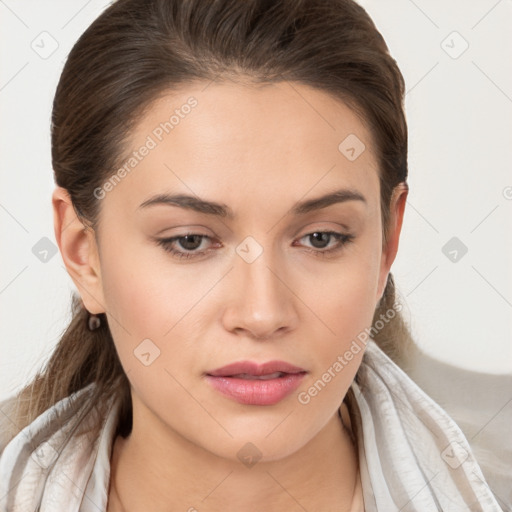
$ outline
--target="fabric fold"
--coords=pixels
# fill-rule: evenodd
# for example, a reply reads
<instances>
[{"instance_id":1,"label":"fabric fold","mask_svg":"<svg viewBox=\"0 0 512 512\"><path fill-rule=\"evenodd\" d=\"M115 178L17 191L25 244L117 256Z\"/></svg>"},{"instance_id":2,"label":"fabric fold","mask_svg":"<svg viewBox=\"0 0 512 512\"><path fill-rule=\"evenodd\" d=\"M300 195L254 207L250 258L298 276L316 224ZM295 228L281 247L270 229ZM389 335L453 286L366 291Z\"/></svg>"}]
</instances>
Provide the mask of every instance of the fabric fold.
<instances>
[{"instance_id":1,"label":"fabric fold","mask_svg":"<svg viewBox=\"0 0 512 512\"><path fill-rule=\"evenodd\" d=\"M387 510L399 510L403 512L442 511L459 512L498 512L502 511L487 483L467 441L461 430L445 411L417 386L372 340L368 343L363 362L351 387L355 403L359 411L355 416L355 428L360 441L359 450L360 459L366 459L362 476L363 488L369 495L365 503L367 512Z\"/></svg>"}]
</instances>

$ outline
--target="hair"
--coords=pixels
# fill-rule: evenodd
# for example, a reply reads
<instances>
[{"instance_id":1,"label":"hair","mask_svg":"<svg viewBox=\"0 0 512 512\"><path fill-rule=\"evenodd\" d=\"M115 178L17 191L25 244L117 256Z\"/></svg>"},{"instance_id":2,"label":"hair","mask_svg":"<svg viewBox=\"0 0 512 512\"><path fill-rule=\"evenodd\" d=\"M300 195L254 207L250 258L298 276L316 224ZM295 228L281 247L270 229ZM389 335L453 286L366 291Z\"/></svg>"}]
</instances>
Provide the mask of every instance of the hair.
<instances>
[{"instance_id":1,"label":"hair","mask_svg":"<svg viewBox=\"0 0 512 512\"><path fill-rule=\"evenodd\" d=\"M378 158L383 245L388 241L392 191L400 184L407 187L407 129L403 103L405 87L403 77L383 38L364 9L351 0L119 0L103 12L78 39L67 59L54 96L51 131L52 161L56 185L67 189L78 218L97 235L100 204L93 191L104 183L119 165L130 133L140 117L158 97L197 81L230 81L259 84L294 81L323 91L346 103L368 126ZM92 383L97 383L89 400L91 408L109 396L120 397L122 406L118 433L125 436L131 431L132 413L130 386L117 354L105 313L100 314L101 327L93 332L86 327L89 313L75 293L72 297L72 319L46 364L19 394L18 427L23 427L57 402ZM371 333L378 346L399 365L404 365L406 354L413 343L407 324L400 313L393 276L390 272L384 293L375 311ZM382 315L389 319L379 329L377 324Z\"/></svg>"}]
</instances>

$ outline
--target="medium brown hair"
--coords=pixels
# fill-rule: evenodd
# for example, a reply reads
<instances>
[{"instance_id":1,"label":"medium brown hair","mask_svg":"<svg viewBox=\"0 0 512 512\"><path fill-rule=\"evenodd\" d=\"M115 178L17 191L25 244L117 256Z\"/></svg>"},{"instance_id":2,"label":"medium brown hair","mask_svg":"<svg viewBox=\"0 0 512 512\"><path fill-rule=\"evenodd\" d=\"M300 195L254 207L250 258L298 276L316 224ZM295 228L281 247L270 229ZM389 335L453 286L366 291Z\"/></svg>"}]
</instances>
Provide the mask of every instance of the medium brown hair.
<instances>
[{"instance_id":1,"label":"medium brown hair","mask_svg":"<svg viewBox=\"0 0 512 512\"><path fill-rule=\"evenodd\" d=\"M120 165L126 142L138 119L160 95L196 81L248 81L258 84L289 81L302 83L328 93L344 102L358 114L368 126L378 158L383 244L388 240L391 195L397 184L407 185L407 129L403 106L404 80L381 35L363 8L350 0L119 0L101 14L75 43L65 64L54 98L52 118L52 159L56 184L67 189L79 219L97 234L100 202L93 193ZM72 319L46 365L19 395L19 429L58 401L92 383L96 383L90 402L91 407L113 394L122 398L120 433L126 436L131 429L131 399L129 382L120 363L104 312L100 315L102 326L92 333L87 327L88 313L77 295L72 298ZM399 364L403 364L405 354L412 341L407 325L397 308L393 277L390 272L384 294L375 312L371 334L381 348ZM394 316L377 329L376 322L392 310Z\"/></svg>"}]
</instances>

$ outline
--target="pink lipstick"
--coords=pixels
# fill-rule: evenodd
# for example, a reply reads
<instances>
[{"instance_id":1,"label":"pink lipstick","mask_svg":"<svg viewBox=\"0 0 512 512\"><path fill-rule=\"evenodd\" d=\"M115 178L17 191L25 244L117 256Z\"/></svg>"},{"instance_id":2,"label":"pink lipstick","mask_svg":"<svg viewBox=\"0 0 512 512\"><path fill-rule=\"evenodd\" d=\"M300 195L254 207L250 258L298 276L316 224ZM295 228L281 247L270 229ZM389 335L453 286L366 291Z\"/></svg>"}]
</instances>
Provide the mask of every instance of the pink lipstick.
<instances>
[{"instance_id":1,"label":"pink lipstick","mask_svg":"<svg viewBox=\"0 0 512 512\"><path fill-rule=\"evenodd\" d=\"M298 367L282 361L272 361L262 364L250 361L239 361L206 373L206 381L215 389L229 398L246 405L272 405L279 402L295 390L300 384L307 371Z\"/></svg>"}]
</instances>

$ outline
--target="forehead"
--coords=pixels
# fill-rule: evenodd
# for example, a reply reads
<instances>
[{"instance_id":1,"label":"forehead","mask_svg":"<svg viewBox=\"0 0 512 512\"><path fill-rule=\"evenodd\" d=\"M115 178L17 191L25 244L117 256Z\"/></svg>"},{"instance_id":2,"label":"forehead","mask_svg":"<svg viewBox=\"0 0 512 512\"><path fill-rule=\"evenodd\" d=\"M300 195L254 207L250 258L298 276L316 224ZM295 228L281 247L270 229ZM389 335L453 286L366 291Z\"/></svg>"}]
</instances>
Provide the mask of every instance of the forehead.
<instances>
[{"instance_id":1,"label":"forehead","mask_svg":"<svg viewBox=\"0 0 512 512\"><path fill-rule=\"evenodd\" d=\"M288 195L293 202L308 194L317 195L335 186L345 186L360 189L371 202L378 198L378 175L376 159L370 133L364 123L346 104L326 93L302 84L289 82L259 85L212 82L194 84L163 94L148 107L130 134L121 165L130 161L127 176L111 195L120 197L137 207L148 195L175 190L206 197L217 196L243 204L247 199L269 201L275 196L276 200L284 200ZM136 162L132 152L139 152Z\"/></svg>"}]
</instances>

